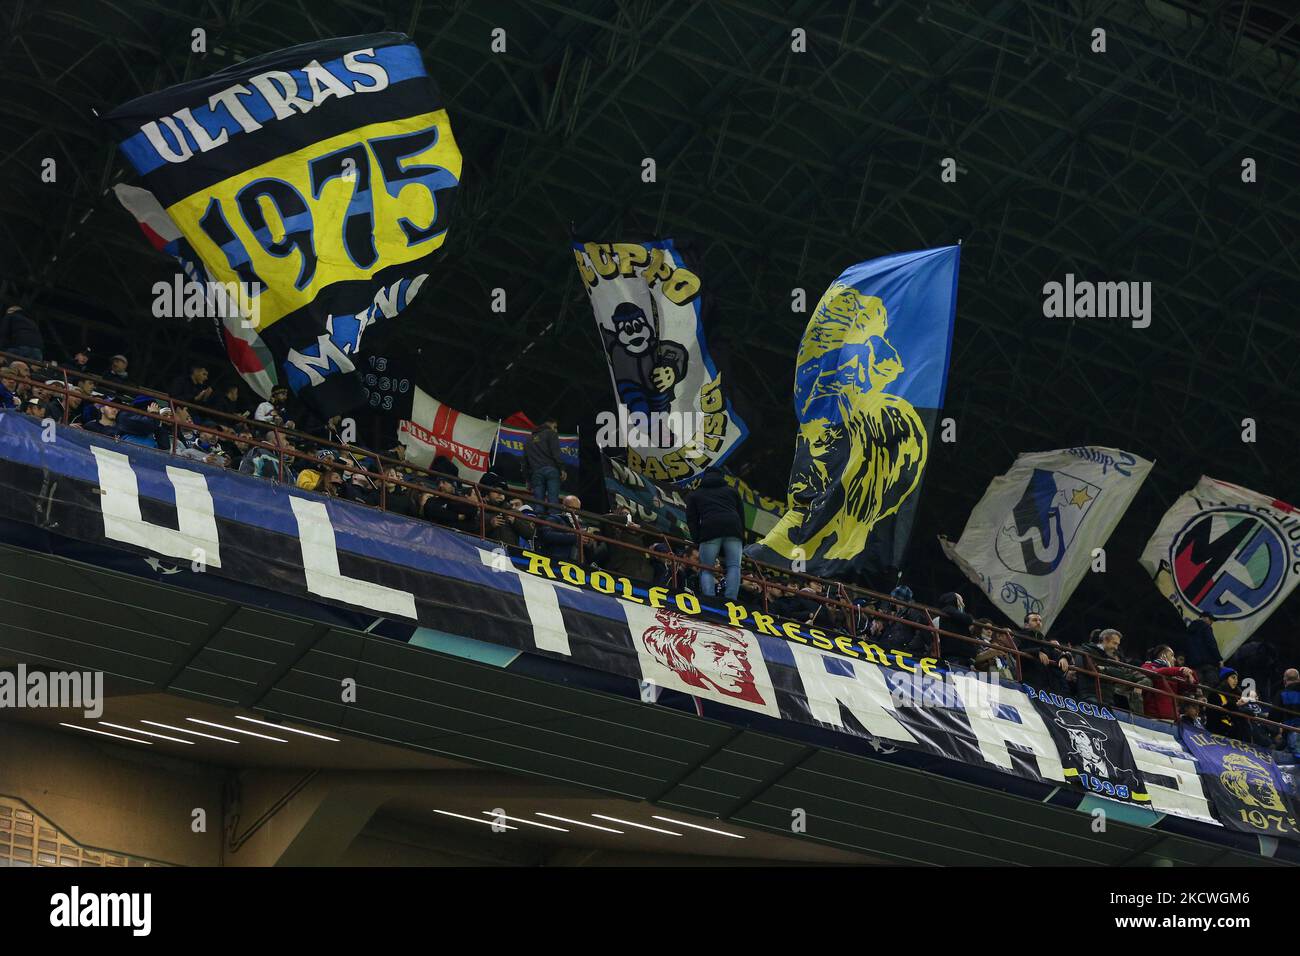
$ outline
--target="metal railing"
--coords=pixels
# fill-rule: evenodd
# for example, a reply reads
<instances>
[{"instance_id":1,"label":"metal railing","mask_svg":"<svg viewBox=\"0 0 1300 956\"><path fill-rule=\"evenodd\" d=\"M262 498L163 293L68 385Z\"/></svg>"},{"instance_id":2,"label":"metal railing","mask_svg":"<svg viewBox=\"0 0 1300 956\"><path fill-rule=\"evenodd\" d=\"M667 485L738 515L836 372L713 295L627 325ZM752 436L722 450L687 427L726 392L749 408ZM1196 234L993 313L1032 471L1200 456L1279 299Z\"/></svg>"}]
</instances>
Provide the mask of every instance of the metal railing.
<instances>
[{"instance_id":1,"label":"metal railing","mask_svg":"<svg viewBox=\"0 0 1300 956\"><path fill-rule=\"evenodd\" d=\"M66 369L51 363L39 363L0 351L0 358L57 371L59 382L14 374L14 379L37 389L63 396L62 424L69 425L70 395L89 403L147 417L170 429L170 453L175 455L183 431L274 452L278 463L275 481L282 481L288 459L303 461L320 472L337 471L364 478L379 495L373 506L388 512L389 496L399 488L417 496L419 511L430 497L475 507L479 539L488 539L488 514L523 520L537 528L550 528L573 536L577 564L586 564L586 549L601 545L639 552L666 566L669 584L676 590L681 573L708 571L720 579L716 570L677 553L696 544L663 532L625 524L617 526L665 544L663 552L593 530L611 522L611 516L553 505L511 488L508 496L537 506L532 514L487 502L478 484L363 448L272 423L222 412L199 403L176 399L156 390L110 381L86 372L75 376L114 391L150 397L174 412L168 416L100 396L87 395L71 385ZM881 593L760 562L746 556L742 558L741 587L757 588L763 613L773 615L773 595L801 598L819 605L813 619L828 608L828 618L839 612L848 626L844 632L857 639L874 637L857 626L859 615L882 622L882 633L892 622L929 635L931 656L941 660L941 642L946 638L985 652L1000 647L997 657L1011 656L1017 681L1022 680L1024 659L1037 656L1046 646L1070 655L1072 661L1062 673L1076 681L1091 679L1097 702L1104 702L1103 682L1115 685L1126 693L1172 697L1176 706L1191 703L1288 734L1300 728L1138 682L1158 677L1142 667L1112 658L1099 661L1080 649L1056 645L1004 627L978 622L971 626L1012 639L1009 647L938 626L943 611L914 601L903 601ZM392 470L469 488L470 495L449 493L393 475ZM337 460L329 462L293 447L293 441L335 451ZM1137 680L1130 681L1097 671L1096 662L1130 669ZM1271 713L1300 718L1300 712L1269 705ZM360 465L360 459L374 459L381 470L372 471ZM1027 651L1015 644L1016 637L1040 646ZM232 429L242 425L255 432L249 437L238 435ZM180 421L173 410L186 409L190 422ZM924 622L904 617L910 611L920 611ZM1080 657L1093 663L1091 670L1078 665ZM258 431L276 440L269 442L257 438ZM229 421L230 429L206 422ZM193 421L192 409L205 421ZM316 492L331 495L326 487ZM553 520L558 512L565 520Z\"/></svg>"}]
</instances>

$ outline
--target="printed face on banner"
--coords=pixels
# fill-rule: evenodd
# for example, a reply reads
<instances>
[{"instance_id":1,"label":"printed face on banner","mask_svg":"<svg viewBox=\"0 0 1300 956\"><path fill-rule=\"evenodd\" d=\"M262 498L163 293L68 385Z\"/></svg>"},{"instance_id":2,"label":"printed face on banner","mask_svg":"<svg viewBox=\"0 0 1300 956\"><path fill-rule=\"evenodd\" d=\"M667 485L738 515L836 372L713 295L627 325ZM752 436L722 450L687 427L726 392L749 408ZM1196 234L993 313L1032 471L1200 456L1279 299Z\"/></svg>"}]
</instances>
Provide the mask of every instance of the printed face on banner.
<instances>
[{"instance_id":1,"label":"printed face on banner","mask_svg":"<svg viewBox=\"0 0 1300 956\"><path fill-rule=\"evenodd\" d=\"M1058 714L1057 723L1063 727L1070 742L1071 753L1079 758L1079 762L1085 771L1108 779L1114 775L1107 758L1102 743L1108 736L1089 727L1077 726L1066 726Z\"/></svg>"},{"instance_id":2,"label":"printed face on banner","mask_svg":"<svg viewBox=\"0 0 1300 956\"><path fill-rule=\"evenodd\" d=\"M634 636L644 679L659 686L778 716L775 697L756 635L743 630L692 618L676 611L660 610L655 615L652 623Z\"/></svg>"},{"instance_id":3,"label":"printed face on banner","mask_svg":"<svg viewBox=\"0 0 1300 956\"><path fill-rule=\"evenodd\" d=\"M795 402L800 424L790 484L791 497L799 506L779 528L786 536L769 538L763 542L781 554L793 553L797 547L828 560L851 560L862 552L875 525L897 513L907 498L918 488L927 457L928 438L923 421L909 401L897 393L895 382L905 371L904 360L889 339L889 313L882 299L837 281L826 291L805 331L796 365Z\"/></svg>"},{"instance_id":4,"label":"printed face on banner","mask_svg":"<svg viewBox=\"0 0 1300 956\"><path fill-rule=\"evenodd\" d=\"M1264 764L1245 753L1233 753L1224 757L1219 778L1225 789L1246 806L1272 811L1285 812L1286 806L1269 770Z\"/></svg>"}]
</instances>

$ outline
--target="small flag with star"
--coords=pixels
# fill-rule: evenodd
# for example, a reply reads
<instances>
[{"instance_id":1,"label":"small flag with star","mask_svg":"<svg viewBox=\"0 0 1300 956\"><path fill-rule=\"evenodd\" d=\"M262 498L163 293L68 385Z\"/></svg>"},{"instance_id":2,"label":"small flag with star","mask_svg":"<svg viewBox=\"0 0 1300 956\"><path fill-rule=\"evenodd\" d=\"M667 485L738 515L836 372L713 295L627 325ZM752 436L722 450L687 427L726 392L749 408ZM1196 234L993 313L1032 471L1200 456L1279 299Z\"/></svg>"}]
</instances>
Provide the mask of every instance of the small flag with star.
<instances>
[{"instance_id":1,"label":"small flag with star","mask_svg":"<svg viewBox=\"0 0 1300 956\"><path fill-rule=\"evenodd\" d=\"M1092 564L1155 463L1128 452L1095 445L1020 455L1007 473L994 479L972 513L960 539L955 543L940 537L942 549L1013 623L1020 626L1029 612L1041 614L1045 633Z\"/></svg>"}]
</instances>

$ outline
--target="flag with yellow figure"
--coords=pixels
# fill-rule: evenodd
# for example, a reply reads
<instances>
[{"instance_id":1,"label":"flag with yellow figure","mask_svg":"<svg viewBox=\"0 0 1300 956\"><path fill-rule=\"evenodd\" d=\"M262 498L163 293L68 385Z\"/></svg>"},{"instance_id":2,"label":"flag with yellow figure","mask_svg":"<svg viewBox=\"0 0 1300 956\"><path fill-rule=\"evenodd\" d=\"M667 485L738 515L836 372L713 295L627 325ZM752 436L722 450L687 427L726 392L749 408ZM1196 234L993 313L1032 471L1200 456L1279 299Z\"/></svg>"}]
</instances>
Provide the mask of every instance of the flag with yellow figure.
<instances>
[{"instance_id":1,"label":"flag with yellow figure","mask_svg":"<svg viewBox=\"0 0 1300 956\"><path fill-rule=\"evenodd\" d=\"M856 264L843 272L820 299L805 329L796 360L794 398L798 429L789 485L788 510L775 527L746 553L752 557L824 576L856 576L884 585L896 575L909 539L935 423L944 398L955 310L960 246L952 246L887 256Z\"/></svg>"},{"instance_id":2,"label":"flag with yellow figure","mask_svg":"<svg viewBox=\"0 0 1300 956\"><path fill-rule=\"evenodd\" d=\"M266 398L272 385L284 383L324 419L360 404L366 398L356 363L369 329L405 310L429 276L432 255L445 240L462 162L438 88L423 65L419 49L402 33L384 33L314 42L243 61L210 76L143 96L112 110L105 118L142 185L119 193L154 246L178 259L205 317L212 320L232 362L248 384Z\"/></svg>"}]
</instances>

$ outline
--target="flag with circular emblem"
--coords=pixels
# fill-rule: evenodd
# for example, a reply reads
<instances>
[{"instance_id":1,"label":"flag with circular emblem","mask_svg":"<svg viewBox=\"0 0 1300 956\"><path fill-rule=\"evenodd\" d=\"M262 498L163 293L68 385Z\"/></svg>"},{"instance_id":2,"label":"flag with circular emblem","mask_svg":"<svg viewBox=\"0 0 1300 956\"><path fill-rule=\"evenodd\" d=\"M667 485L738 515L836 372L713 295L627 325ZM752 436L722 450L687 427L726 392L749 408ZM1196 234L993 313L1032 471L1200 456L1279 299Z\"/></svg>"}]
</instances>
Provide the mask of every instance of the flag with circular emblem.
<instances>
[{"instance_id":1,"label":"flag with circular emblem","mask_svg":"<svg viewBox=\"0 0 1300 956\"><path fill-rule=\"evenodd\" d=\"M1207 613L1214 617L1212 629L1223 658L1227 658L1256 631L1300 583L1300 512L1287 502L1203 475L1194 488L1179 498L1167 512L1144 549L1140 561L1153 578L1157 587L1186 622Z\"/></svg>"}]
</instances>

